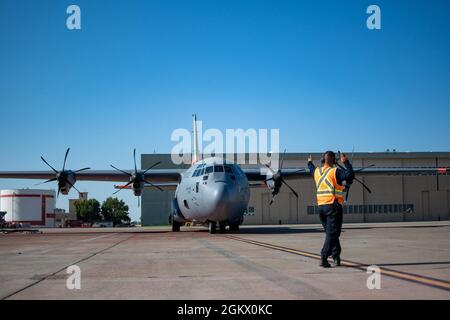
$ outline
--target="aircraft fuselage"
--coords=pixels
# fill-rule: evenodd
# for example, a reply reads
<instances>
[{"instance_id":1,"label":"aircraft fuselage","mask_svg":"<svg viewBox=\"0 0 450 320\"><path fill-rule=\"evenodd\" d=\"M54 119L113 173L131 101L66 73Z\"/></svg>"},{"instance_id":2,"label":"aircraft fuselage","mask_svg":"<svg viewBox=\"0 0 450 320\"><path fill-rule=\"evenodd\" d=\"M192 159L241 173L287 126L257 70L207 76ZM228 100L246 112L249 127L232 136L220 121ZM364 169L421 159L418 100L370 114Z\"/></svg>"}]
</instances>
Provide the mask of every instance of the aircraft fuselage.
<instances>
[{"instance_id":1,"label":"aircraft fuselage","mask_svg":"<svg viewBox=\"0 0 450 320\"><path fill-rule=\"evenodd\" d=\"M237 164L227 162L220 158L208 158L195 164L183 174L182 179L176 190L175 199L178 211L181 215L173 215L174 219L180 222L192 221L201 223L214 222L229 224L233 224L242 222L244 213L247 208L250 196L250 192L249 183L245 174Z\"/></svg>"}]
</instances>

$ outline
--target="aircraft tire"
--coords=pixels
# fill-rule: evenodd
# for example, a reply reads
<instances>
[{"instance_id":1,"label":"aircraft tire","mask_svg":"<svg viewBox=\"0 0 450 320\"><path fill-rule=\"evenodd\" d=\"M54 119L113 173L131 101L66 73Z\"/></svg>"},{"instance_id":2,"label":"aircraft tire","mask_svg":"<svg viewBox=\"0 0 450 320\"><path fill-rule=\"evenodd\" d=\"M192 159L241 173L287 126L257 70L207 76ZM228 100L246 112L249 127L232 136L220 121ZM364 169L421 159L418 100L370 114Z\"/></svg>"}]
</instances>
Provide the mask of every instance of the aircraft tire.
<instances>
[{"instance_id":1,"label":"aircraft tire","mask_svg":"<svg viewBox=\"0 0 450 320\"><path fill-rule=\"evenodd\" d=\"M230 231L236 232L239 231L239 223L233 223L235 224L230 224L230 229L229 227Z\"/></svg>"},{"instance_id":2,"label":"aircraft tire","mask_svg":"<svg viewBox=\"0 0 450 320\"><path fill-rule=\"evenodd\" d=\"M226 223L222 222L224 223L219 223L219 232L221 233L225 233L226 231Z\"/></svg>"},{"instance_id":3,"label":"aircraft tire","mask_svg":"<svg viewBox=\"0 0 450 320\"><path fill-rule=\"evenodd\" d=\"M181 224L176 221L172 218L172 232L179 232L180 230Z\"/></svg>"},{"instance_id":4,"label":"aircraft tire","mask_svg":"<svg viewBox=\"0 0 450 320\"><path fill-rule=\"evenodd\" d=\"M210 225L208 225L209 229L209 233L211 234L215 234L216 232L216 224L215 222L211 222L211 220L208 224Z\"/></svg>"}]
</instances>

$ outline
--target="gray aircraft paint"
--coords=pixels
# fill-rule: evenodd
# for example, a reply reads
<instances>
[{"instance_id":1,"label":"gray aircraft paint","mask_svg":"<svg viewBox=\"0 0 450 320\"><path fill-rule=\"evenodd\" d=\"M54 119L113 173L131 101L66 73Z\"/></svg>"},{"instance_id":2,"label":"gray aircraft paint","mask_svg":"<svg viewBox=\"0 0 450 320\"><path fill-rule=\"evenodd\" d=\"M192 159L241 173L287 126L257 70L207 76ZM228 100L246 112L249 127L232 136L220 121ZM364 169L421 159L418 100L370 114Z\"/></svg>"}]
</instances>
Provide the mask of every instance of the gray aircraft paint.
<instances>
[{"instance_id":1,"label":"gray aircraft paint","mask_svg":"<svg viewBox=\"0 0 450 320\"><path fill-rule=\"evenodd\" d=\"M178 218L179 222L183 220L199 222L203 223L208 221L233 223L242 221L244 213L248 205L250 194L250 188L248 180L246 176L239 166L233 163L225 162L220 158L209 158L198 162L182 174L182 178L176 190L175 198L182 217ZM198 167L204 167L203 171L210 167L214 168L215 166L222 167L226 166L231 168L231 172L217 172L205 173L202 175L192 176Z\"/></svg>"}]
</instances>

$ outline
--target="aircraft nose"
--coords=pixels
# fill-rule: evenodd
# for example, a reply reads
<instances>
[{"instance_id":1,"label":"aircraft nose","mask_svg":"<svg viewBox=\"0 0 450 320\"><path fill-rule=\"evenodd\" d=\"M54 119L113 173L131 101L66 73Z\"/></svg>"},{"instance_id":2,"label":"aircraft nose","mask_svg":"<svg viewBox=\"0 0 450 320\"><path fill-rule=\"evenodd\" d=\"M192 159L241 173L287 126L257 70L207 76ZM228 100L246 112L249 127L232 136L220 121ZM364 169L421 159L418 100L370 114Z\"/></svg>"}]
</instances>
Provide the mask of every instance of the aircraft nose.
<instances>
[{"instance_id":1,"label":"aircraft nose","mask_svg":"<svg viewBox=\"0 0 450 320\"><path fill-rule=\"evenodd\" d=\"M224 182L216 182L213 188L212 196L211 198L212 204L215 208L216 210L224 206L227 202L229 198L229 186Z\"/></svg>"},{"instance_id":2,"label":"aircraft nose","mask_svg":"<svg viewBox=\"0 0 450 320\"><path fill-rule=\"evenodd\" d=\"M229 182L221 181L217 181L210 185L209 194L206 207L208 212L208 219L216 222L229 220L231 215L236 211L236 204L235 200L237 191L235 186Z\"/></svg>"}]
</instances>

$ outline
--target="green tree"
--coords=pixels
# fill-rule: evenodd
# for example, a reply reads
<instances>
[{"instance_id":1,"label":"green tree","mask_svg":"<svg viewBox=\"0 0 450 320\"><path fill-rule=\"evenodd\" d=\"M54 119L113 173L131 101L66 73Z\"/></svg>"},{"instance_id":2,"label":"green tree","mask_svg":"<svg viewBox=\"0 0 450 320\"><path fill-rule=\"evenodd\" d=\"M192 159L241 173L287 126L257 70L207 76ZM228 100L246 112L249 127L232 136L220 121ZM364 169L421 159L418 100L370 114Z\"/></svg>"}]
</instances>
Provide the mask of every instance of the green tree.
<instances>
[{"instance_id":1,"label":"green tree","mask_svg":"<svg viewBox=\"0 0 450 320\"><path fill-rule=\"evenodd\" d=\"M101 218L100 209L100 203L95 199L90 199L88 200L78 200L74 202L75 210L76 208L77 219L86 222L92 223L96 221L100 221L102 217Z\"/></svg>"},{"instance_id":2,"label":"green tree","mask_svg":"<svg viewBox=\"0 0 450 320\"><path fill-rule=\"evenodd\" d=\"M108 197L102 204L101 211L104 220L108 221L112 221L114 225L121 223L123 221L130 221L129 212L128 213L129 208L124 201L117 198Z\"/></svg>"}]
</instances>

